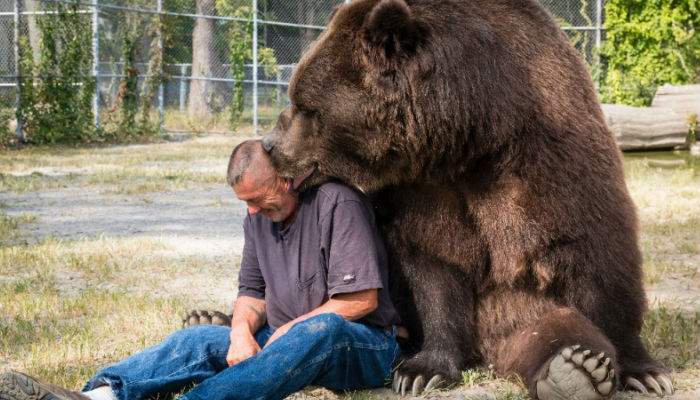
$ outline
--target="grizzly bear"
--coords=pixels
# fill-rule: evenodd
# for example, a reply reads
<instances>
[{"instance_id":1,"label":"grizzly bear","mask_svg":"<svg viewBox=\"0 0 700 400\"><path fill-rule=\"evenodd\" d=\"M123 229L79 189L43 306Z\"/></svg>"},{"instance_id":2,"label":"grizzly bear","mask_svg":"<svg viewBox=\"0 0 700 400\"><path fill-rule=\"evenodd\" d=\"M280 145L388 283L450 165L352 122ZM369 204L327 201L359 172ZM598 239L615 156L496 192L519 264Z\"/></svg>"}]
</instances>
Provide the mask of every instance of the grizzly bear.
<instances>
[{"instance_id":1,"label":"grizzly bear","mask_svg":"<svg viewBox=\"0 0 700 400\"><path fill-rule=\"evenodd\" d=\"M620 154L605 122L587 69L551 16L534 0L356 0L337 8L326 30L301 59L289 85L290 105L280 116L275 129L262 140L280 171L287 177L307 176L301 189L335 177L370 194L390 257L391 293L412 340L394 377L395 391L421 393L427 382L459 380L462 369L491 365L500 375L519 374L535 399L600 399L610 397L619 386L669 395L673 389L665 369L650 357L639 336L646 304L642 281L636 212L625 185Z\"/></svg>"}]
</instances>

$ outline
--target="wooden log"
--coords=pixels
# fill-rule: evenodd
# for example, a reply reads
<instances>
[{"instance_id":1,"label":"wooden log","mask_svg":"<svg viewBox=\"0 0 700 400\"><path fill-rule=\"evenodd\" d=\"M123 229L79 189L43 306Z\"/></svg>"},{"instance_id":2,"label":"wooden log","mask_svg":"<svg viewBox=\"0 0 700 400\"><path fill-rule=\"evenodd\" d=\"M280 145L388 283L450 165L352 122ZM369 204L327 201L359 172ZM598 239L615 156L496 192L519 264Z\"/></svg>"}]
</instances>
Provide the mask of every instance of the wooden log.
<instances>
[{"instance_id":1,"label":"wooden log","mask_svg":"<svg viewBox=\"0 0 700 400\"><path fill-rule=\"evenodd\" d=\"M687 148L687 140L689 127L684 117L670 109L658 107L653 108L645 107L644 108L610 104L603 104L602 106L608 125L613 133L620 149L624 151L631 150L646 150Z\"/></svg>"},{"instance_id":2,"label":"wooden log","mask_svg":"<svg viewBox=\"0 0 700 400\"><path fill-rule=\"evenodd\" d=\"M652 102L652 108L658 107L671 109L688 120L692 114L700 118L700 84L694 85L682 85L678 86L668 85L664 85L659 88Z\"/></svg>"}]
</instances>

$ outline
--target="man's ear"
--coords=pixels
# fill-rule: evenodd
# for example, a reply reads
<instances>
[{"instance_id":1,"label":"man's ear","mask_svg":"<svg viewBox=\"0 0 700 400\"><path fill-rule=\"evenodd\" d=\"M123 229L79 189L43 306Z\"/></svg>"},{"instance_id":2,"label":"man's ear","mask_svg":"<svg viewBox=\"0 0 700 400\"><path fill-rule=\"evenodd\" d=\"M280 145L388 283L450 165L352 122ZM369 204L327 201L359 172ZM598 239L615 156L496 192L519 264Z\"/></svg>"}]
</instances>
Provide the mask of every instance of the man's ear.
<instances>
[{"instance_id":1,"label":"man's ear","mask_svg":"<svg viewBox=\"0 0 700 400\"><path fill-rule=\"evenodd\" d=\"M419 45L424 41L427 30L412 16L409 6L402 0L380 0L369 13L366 17L362 29L362 38L364 47L371 62L383 69L394 69L400 61L413 55Z\"/></svg>"}]
</instances>

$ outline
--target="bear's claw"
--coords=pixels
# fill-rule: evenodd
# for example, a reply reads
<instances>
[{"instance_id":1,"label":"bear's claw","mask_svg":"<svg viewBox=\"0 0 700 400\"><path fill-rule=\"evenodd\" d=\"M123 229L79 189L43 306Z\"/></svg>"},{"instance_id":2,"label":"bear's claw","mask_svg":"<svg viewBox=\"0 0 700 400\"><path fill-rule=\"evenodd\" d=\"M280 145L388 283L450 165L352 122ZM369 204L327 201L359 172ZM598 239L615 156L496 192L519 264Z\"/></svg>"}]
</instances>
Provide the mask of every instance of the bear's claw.
<instances>
[{"instance_id":1,"label":"bear's claw","mask_svg":"<svg viewBox=\"0 0 700 400\"><path fill-rule=\"evenodd\" d=\"M410 395L414 397L418 396L423 393L440 387L444 384L444 380L440 374L433 376L426 385L424 375L419 375L414 378L407 375L403 375L398 371L396 371L393 378L392 388L395 393L405 396L410 386L411 390Z\"/></svg>"},{"instance_id":2,"label":"bear's claw","mask_svg":"<svg viewBox=\"0 0 700 400\"><path fill-rule=\"evenodd\" d=\"M635 390L644 394L648 394L650 389L651 390L660 397L667 395L672 395L674 392L672 382L669 376L665 374L659 374L655 376L649 375L645 375L641 380L631 376L626 378L625 383L626 388Z\"/></svg>"},{"instance_id":3,"label":"bear's claw","mask_svg":"<svg viewBox=\"0 0 700 400\"><path fill-rule=\"evenodd\" d=\"M547 363L543 366L541 374L543 377L536 382L537 397L541 400L599 400L609 398L613 393L616 385L615 372L611 365L611 359L603 353L593 354L587 349L581 349L580 344L563 349Z\"/></svg>"}]
</instances>

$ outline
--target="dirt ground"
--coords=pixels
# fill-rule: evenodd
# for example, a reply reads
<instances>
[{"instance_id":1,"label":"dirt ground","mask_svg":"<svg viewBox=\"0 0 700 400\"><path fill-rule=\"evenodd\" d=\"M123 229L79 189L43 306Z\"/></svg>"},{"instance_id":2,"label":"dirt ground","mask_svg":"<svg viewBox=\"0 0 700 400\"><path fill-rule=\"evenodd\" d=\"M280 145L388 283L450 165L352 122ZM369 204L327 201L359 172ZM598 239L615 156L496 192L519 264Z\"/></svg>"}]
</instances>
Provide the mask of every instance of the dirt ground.
<instances>
[{"instance_id":1,"label":"dirt ground","mask_svg":"<svg viewBox=\"0 0 700 400\"><path fill-rule=\"evenodd\" d=\"M228 309L236 295L236 277L243 241L241 225L246 206L235 199L223 181L227 153L238 139L219 136L193 138L184 142L102 149L91 153L75 150L0 154L0 209L10 218L31 217L19 226L17 238L3 246L30 249L49 244L57 248L66 246L79 254L82 247L111 249L106 259L120 271L114 282L92 277L90 270L63 267L62 261L57 261L51 272L57 291L65 296L75 296L90 288L131 293L148 293L148 299L176 297L183 307ZM674 369L673 378L678 389L672 399L700 399L700 340L694 337L700 330L692 316L700 313L700 175L697 170L679 172L655 167L653 162L641 157L628 160L628 184L640 210L648 292L652 309L668 307L672 310L670 323L659 316L659 322L649 328L649 340L666 357L677 357L676 345L683 348L686 360ZM429 398L495 398L514 399L527 398L517 384L496 379L487 373L465 373L465 385L455 389L429 394ZM297 398L393 398L388 390L354 393L339 396L323 390L310 390L293 396ZM133 255L148 257L147 267L135 266L131 272L119 263ZM33 368L7 354L0 353L0 365L29 369ZM167 329L177 326L177 315L165 315L160 318L173 319L158 328ZM13 347L8 344L8 351L31 352L40 350L30 347ZM677 318L692 325L680 333L675 327ZM624 392L615 397L622 399L647 397ZM77 371L72 385L91 371ZM171 175L152 175L159 170L173 171ZM0 282L16 282L13 277L4 276ZM120 354L108 353L105 359L115 358ZM156 332L153 341L166 332ZM479 387L475 393L469 386Z\"/></svg>"}]
</instances>

